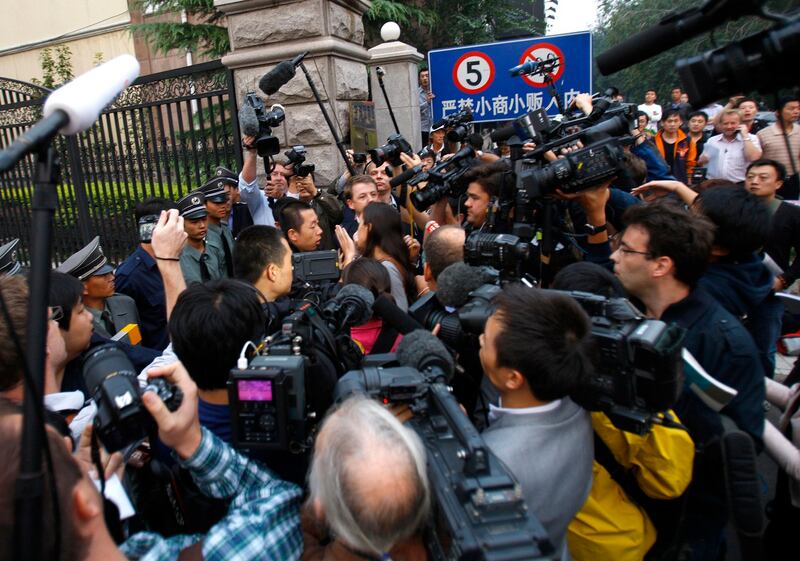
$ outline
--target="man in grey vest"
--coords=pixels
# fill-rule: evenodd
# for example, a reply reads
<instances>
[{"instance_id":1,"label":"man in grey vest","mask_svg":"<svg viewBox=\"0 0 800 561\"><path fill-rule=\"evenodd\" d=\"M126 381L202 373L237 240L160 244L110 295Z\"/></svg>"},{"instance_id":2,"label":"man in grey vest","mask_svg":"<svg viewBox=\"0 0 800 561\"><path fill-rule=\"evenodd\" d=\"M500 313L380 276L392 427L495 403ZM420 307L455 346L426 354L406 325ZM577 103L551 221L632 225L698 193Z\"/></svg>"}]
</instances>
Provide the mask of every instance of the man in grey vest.
<instances>
[{"instance_id":1,"label":"man in grey vest","mask_svg":"<svg viewBox=\"0 0 800 561\"><path fill-rule=\"evenodd\" d=\"M140 342L138 310L134 300L126 295L115 293L115 281L114 268L109 264L100 244L99 236L96 236L88 245L72 255L58 267L57 271L70 275L83 282L84 289L82 299L85 307L92 314L94 331L104 337L111 338L121 331L128 330L127 336L122 340L134 345ZM135 325L135 330L128 326Z\"/></svg>"}]
</instances>

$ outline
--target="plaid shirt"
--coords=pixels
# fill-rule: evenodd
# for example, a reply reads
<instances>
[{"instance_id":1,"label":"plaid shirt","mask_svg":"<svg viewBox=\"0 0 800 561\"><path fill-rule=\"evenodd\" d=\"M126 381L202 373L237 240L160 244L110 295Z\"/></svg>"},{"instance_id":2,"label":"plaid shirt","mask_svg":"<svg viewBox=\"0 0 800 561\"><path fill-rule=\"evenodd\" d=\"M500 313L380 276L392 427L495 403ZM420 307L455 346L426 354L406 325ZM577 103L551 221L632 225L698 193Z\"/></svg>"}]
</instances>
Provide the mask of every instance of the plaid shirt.
<instances>
[{"instance_id":1,"label":"plaid shirt","mask_svg":"<svg viewBox=\"0 0 800 561\"><path fill-rule=\"evenodd\" d=\"M202 551L205 561L298 560L303 550L303 541L299 513L301 490L295 485L278 479L263 466L241 455L204 428L201 444L193 456L180 464L191 471L195 482L203 493L215 498L232 498L228 514L205 535L182 535L165 538L150 532L137 533L122 544L121 549L128 559L147 561L164 561L177 559L182 549L202 540Z\"/></svg>"}]
</instances>

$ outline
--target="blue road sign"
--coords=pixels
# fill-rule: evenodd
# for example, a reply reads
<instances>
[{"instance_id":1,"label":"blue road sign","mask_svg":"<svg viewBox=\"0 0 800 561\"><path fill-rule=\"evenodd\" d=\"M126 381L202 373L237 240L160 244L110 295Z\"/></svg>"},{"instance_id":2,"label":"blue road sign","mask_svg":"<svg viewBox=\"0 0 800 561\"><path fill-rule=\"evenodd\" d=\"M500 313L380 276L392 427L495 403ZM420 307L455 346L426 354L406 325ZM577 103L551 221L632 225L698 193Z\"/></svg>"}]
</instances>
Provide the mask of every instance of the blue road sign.
<instances>
[{"instance_id":1,"label":"blue road sign","mask_svg":"<svg viewBox=\"0 0 800 561\"><path fill-rule=\"evenodd\" d=\"M431 87L435 97L432 103L433 119L438 120L470 105L475 122L510 120L543 106L549 114L558 114L558 106L543 75L511 77L508 69L532 61L551 61L545 65L566 108L578 93L592 93L592 46L590 32L572 34L523 39L487 44L435 50L428 53Z\"/></svg>"}]
</instances>

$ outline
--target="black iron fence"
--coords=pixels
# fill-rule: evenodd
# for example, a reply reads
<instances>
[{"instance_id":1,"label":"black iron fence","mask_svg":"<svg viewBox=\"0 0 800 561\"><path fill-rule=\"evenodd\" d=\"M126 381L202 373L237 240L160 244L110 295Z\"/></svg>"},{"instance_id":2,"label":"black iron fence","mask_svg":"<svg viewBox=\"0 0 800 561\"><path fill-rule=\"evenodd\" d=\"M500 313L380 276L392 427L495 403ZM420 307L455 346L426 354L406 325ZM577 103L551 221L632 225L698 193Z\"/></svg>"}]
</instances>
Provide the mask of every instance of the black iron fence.
<instances>
[{"instance_id":1,"label":"black iron fence","mask_svg":"<svg viewBox=\"0 0 800 561\"><path fill-rule=\"evenodd\" d=\"M221 164L236 170L242 162L232 73L217 61L141 77L122 93L103 113L91 129L73 137L58 137L55 142L62 164L62 179L58 187L59 208L56 214L53 259L59 263L96 235L100 235L104 251L113 262L120 262L137 244L133 207L144 198L155 196L175 200L197 187ZM31 155L11 171L0 175L0 243L20 237L19 261L29 263L31 208L35 166ZM42 106L49 91L29 83L0 78L0 149L8 145L41 117Z\"/></svg>"}]
</instances>

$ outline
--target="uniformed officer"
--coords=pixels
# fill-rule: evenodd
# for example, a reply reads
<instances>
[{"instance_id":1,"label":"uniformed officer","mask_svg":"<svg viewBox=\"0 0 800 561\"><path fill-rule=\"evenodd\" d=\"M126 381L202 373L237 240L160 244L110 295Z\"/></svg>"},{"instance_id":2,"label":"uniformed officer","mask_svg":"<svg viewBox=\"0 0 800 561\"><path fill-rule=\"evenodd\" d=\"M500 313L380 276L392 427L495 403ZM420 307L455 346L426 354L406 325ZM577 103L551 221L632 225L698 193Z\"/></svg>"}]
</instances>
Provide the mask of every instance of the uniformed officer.
<instances>
[{"instance_id":1,"label":"uniformed officer","mask_svg":"<svg viewBox=\"0 0 800 561\"><path fill-rule=\"evenodd\" d=\"M207 241L208 245L221 251L221 259L226 276L233 278L233 259L232 255L233 245L233 236L228 226L228 219L231 213L231 200L224 186L232 181L224 176L220 176L212 179L200 187L199 191L203 193L208 214L208 228Z\"/></svg>"},{"instance_id":2,"label":"uniformed officer","mask_svg":"<svg viewBox=\"0 0 800 561\"><path fill-rule=\"evenodd\" d=\"M56 270L74 277L83 282L83 304L92 315L94 331L104 337L110 338L131 324L135 324L138 330L139 316L135 301L128 296L115 293L115 283L114 268L109 264L100 244L99 236L96 236L89 244L65 260ZM130 342L136 345L139 341L138 337Z\"/></svg>"},{"instance_id":3,"label":"uniformed officer","mask_svg":"<svg viewBox=\"0 0 800 561\"><path fill-rule=\"evenodd\" d=\"M238 182L238 176L232 171L222 166L218 166L215 171L216 178L224 178L228 180L225 185L225 191L229 194L231 203L231 211L228 220L228 225L234 239L237 238L239 233L245 228L254 224L250 210L247 204L241 200Z\"/></svg>"},{"instance_id":4,"label":"uniformed officer","mask_svg":"<svg viewBox=\"0 0 800 561\"><path fill-rule=\"evenodd\" d=\"M177 204L180 214L184 219L184 228L187 234L188 238L180 257L180 265L187 285L193 282L204 282L209 280L223 278L225 274L218 252L206 244L207 227L208 221L204 194L199 191L194 191L179 200Z\"/></svg>"},{"instance_id":5,"label":"uniformed officer","mask_svg":"<svg viewBox=\"0 0 800 561\"><path fill-rule=\"evenodd\" d=\"M18 274L22 268L16 257L16 248L19 243L19 239L14 239L0 247L0 274L5 274L11 276Z\"/></svg>"},{"instance_id":6,"label":"uniformed officer","mask_svg":"<svg viewBox=\"0 0 800 561\"><path fill-rule=\"evenodd\" d=\"M156 262L157 256L152 248L152 233L161 212L177 207L174 202L160 197L150 197L138 203L134 209L134 215L138 229L139 244L131 255L118 265L115 275L116 290L133 298L136 303L139 312L141 323L142 344L153 349L164 350L169 343L169 336L167 330L166 302L164 284Z\"/></svg>"}]
</instances>

